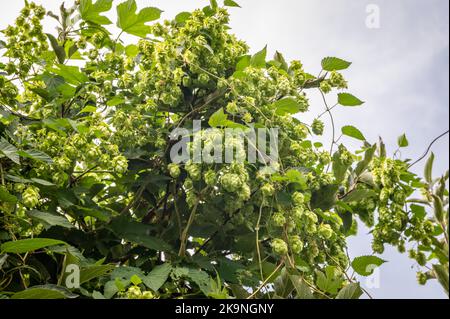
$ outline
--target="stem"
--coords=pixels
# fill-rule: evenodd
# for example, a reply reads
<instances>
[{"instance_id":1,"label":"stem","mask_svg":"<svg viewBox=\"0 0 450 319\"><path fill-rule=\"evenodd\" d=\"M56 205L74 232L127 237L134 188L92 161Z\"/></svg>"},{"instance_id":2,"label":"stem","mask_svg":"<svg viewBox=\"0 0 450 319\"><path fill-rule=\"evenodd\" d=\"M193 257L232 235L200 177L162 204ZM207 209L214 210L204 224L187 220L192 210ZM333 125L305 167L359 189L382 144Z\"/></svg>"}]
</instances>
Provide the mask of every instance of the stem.
<instances>
[{"instance_id":1,"label":"stem","mask_svg":"<svg viewBox=\"0 0 450 319\"><path fill-rule=\"evenodd\" d=\"M331 120L332 128L332 141L330 149L330 156L333 156L333 151L334 145L336 142L336 134L334 118L329 107L324 94L320 88L319 91L321 95L326 108L326 111L329 115ZM332 163L328 164L327 171L329 170L331 164Z\"/></svg>"},{"instance_id":2,"label":"stem","mask_svg":"<svg viewBox=\"0 0 450 319\"><path fill-rule=\"evenodd\" d=\"M277 266L277 267L257 289L248 297L247 298L247 299L251 299L257 295L259 291L264 288L269 281L278 271L284 264L284 261Z\"/></svg>"},{"instance_id":3,"label":"stem","mask_svg":"<svg viewBox=\"0 0 450 319\"><path fill-rule=\"evenodd\" d=\"M181 257L185 257L186 253L186 247L187 243L188 235L189 230L195 218L196 211L198 207L199 203L197 202L194 207L189 217L188 223L187 224L181 236L180 240L181 242L179 252L179 256Z\"/></svg>"},{"instance_id":4,"label":"stem","mask_svg":"<svg viewBox=\"0 0 450 319\"><path fill-rule=\"evenodd\" d=\"M1 184L4 185L5 185L4 174L2 163L0 161L0 170Z\"/></svg>"},{"instance_id":5,"label":"stem","mask_svg":"<svg viewBox=\"0 0 450 319\"><path fill-rule=\"evenodd\" d=\"M259 214L256 227L255 229L256 233L256 244L258 259L259 266L261 278L262 281L264 281L263 269L262 268L261 254L260 250L259 237L260 224L262 216L262 212L263 204L261 204L259 212Z\"/></svg>"},{"instance_id":6,"label":"stem","mask_svg":"<svg viewBox=\"0 0 450 319\"><path fill-rule=\"evenodd\" d=\"M420 157L420 158L410 165L409 165L408 169L419 163L421 161L427 156L431 149L434 144L435 143L440 139L446 135L449 134L450 131L448 129L447 131L437 137L431 142L423 156Z\"/></svg>"}]
</instances>

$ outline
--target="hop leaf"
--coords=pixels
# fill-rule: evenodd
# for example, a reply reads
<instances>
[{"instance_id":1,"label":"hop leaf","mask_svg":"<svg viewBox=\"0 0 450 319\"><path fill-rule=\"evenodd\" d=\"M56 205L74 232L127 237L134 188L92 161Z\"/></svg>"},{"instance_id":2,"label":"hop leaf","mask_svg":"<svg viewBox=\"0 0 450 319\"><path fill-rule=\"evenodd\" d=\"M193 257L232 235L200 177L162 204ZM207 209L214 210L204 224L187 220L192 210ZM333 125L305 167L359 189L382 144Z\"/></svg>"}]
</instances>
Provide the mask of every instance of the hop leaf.
<instances>
[{"instance_id":1,"label":"hop leaf","mask_svg":"<svg viewBox=\"0 0 450 319\"><path fill-rule=\"evenodd\" d=\"M359 275L364 276L369 276L373 273L374 269L380 266L386 262L386 261L376 256L363 256L355 258L352 262L352 266L356 273L357 272Z\"/></svg>"},{"instance_id":2,"label":"hop leaf","mask_svg":"<svg viewBox=\"0 0 450 319\"><path fill-rule=\"evenodd\" d=\"M122 3L117 6L117 11L118 17L117 26L125 32L139 37L145 38L147 34L151 33L151 27L144 23L150 22L156 20L160 18L162 12L159 8L149 7L143 9L136 15L137 7L135 0L129 0Z\"/></svg>"},{"instance_id":3,"label":"hop leaf","mask_svg":"<svg viewBox=\"0 0 450 319\"><path fill-rule=\"evenodd\" d=\"M110 10L112 6L112 0L99 0L93 4L92 0L81 0L80 2L79 11L81 16L83 20L91 22L96 24L103 25L108 25L113 23L108 18L99 14Z\"/></svg>"}]
</instances>

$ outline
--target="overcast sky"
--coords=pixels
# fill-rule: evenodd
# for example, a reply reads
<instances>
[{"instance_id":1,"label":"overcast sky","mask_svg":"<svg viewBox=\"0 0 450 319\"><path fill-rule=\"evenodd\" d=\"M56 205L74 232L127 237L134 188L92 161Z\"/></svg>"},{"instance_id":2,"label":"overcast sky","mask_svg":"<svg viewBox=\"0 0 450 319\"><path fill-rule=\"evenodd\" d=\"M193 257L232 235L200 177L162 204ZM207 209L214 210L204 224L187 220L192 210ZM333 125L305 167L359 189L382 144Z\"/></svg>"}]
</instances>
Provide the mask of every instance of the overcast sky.
<instances>
[{"instance_id":1,"label":"overcast sky","mask_svg":"<svg viewBox=\"0 0 450 319\"><path fill-rule=\"evenodd\" d=\"M449 0L443 0L236 0L241 4L242 9L232 9L232 31L249 44L253 52L259 51L267 44L271 52L278 50L284 53L287 59L300 59L310 73L318 74L322 57L337 56L353 62L351 68L344 73L349 82L350 92L367 102L363 107L348 109L342 108L334 110L338 126L355 125L361 129L368 140L375 142L380 134L386 142L391 152L395 151L397 137L406 132L411 146L402 153L405 158L417 158L423 153L432 139L448 129L449 125L449 15ZM368 290L376 298L447 298L438 284L431 282L423 288L416 283L414 265L407 257L399 254L393 249L389 249L382 257L390 262L381 267L379 288ZM179 12L193 9L208 4L208 0L136 0L139 7L156 6L165 11L164 17L170 18ZM23 1L0 1L0 29L13 22L22 5ZM443 173L449 168L448 135L432 147L437 156L436 172ZM352 257L370 253L370 237L361 228L359 236L350 240L350 250ZM366 27L367 5L376 5L380 14L380 26L376 29ZM323 106L313 93L311 112L304 120L310 120L322 111ZM39 0L46 8L56 11L61 2L57 0ZM52 31L53 24L46 24L46 31ZM417 173L422 172L423 164L416 166ZM330 100L334 105L335 99L331 95Z\"/></svg>"}]
</instances>

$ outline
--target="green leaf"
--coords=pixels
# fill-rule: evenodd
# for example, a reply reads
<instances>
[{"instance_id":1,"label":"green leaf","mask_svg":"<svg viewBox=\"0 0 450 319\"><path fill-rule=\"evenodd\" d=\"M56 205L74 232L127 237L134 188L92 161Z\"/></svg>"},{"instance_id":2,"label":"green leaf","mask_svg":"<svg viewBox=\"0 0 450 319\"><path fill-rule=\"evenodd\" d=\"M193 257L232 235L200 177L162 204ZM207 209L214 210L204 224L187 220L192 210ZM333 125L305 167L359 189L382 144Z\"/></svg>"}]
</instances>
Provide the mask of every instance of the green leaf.
<instances>
[{"instance_id":1,"label":"green leaf","mask_svg":"<svg viewBox=\"0 0 450 319\"><path fill-rule=\"evenodd\" d=\"M82 19L96 24L103 25L108 25L113 23L106 17L99 14L110 10L112 6L112 0L99 0L93 4L91 0L80 0L79 11Z\"/></svg>"},{"instance_id":2,"label":"green leaf","mask_svg":"<svg viewBox=\"0 0 450 319\"><path fill-rule=\"evenodd\" d=\"M276 110L276 114L282 116L289 114L295 114L299 112L300 108L300 107L296 100L293 98L288 97L283 99L279 100L273 104Z\"/></svg>"},{"instance_id":3,"label":"green leaf","mask_svg":"<svg viewBox=\"0 0 450 319\"><path fill-rule=\"evenodd\" d=\"M347 285L342 289L341 289L336 297L336 299L359 299L363 293L359 283L351 283Z\"/></svg>"},{"instance_id":4,"label":"green leaf","mask_svg":"<svg viewBox=\"0 0 450 319\"><path fill-rule=\"evenodd\" d=\"M363 256L355 258L352 262L352 266L356 273L357 273L362 276L371 276L375 268L380 266L386 262L386 261L376 256Z\"/></svg>"},{"instance_id":5,"label":"green leaf","mask_svg":"<svg viewBox=\"0 0 450 319\"><path fill-rule=\"evenodd\" d=\"M142 282L142 281L139 276L135 275L133 275L130 279L131 283L137 286L138 284L139 286Z\"/></svg>"},{"instance_id":6,"label":"green leaf","mask_svg":"<svg viewBox=\"0 0 450 319\"><path fill-rule=\"evenodd\" d=\"M327 57L322 60L322 66L323 70L328 71L337 71L347 69L351 64L351 62L348 62L344 60L334 57Z\"/></svg>"},{"instance_id":7,"label":"green leaf","mask_svg":"<svg viewBox=\"0 0 450 319\"><path fill-rule=\"evenodd\" d=\"M214 10L218 8L218 5L217 0L210 0L210 7Z\"/></svg>"},{"instance_id":8,"label":"green leaf","mask_svg":"<svg viewBox=\"0 0 450 319\"><path fill-rule=\"evenodd\" d=\"M88 113L94 113L98 110L97 109L96 107L92 105L89 105L85 107L77 114Z\"/></svg>"},{"instance_id":9,"label":"green leaf","mask_svg":"<svg viewBox=\"0 0 450 319\"><path fill-rule=\"evenodd\" d=\"M132 58L136 57L139 53L139 49L136 45L130 44L125 47L125 52L128 57L132 57Z\"/></svg>"},{"instance_id":10,"label":"green leaf","mask_svg":"<svg viewBox=\"0 0 450 319\"><path fill-rule=\"evenodd\" d=\"M296 291L296 299L302 299L306 300L315 299L310 287L306 284L302 277L297 275L290 275L290 278L293 285Z\"/></svg>"},{"instance_id":11,"label":"green leaf","mask_svg":"<svg viewBox=\"0 0 450 319\"><path fill-rule=\"evenodd\" d=\"M323 210L324 211L330 210L335 204L337 200L337 193L339 189L339 187L340 186L331 184L332 185L327 185L323 186L318 190L313 192L311 200L311 205L313 209L319 208Z\"/></svg>"},{"instance_id":12,"label":"green leaf","mask_svg":"<svg viewBox=\"0 0 450 319\"><path fill-rule=\"evenodd\" d=\"M376 197L377 193L371 190L367 189L356 189L352 191L342 200L347 203L353 202L357 202L367 198Z\"/></svg>"},{"instance_id":13,"label":"green leaf","mask_svg":"<svg viewBox=\"0 0 450 319\"><path fill-rule=\"evenodd\" d=\"M160 18L162 12L159 8L149 7L143 9L138 13L136 15L137 7L135 0L129 0L122 3L117 6L117 12L118 16L117 25L122 31L139 37L145 38L151 31L151 27L144 24L148 22L154 21Z\"/></svg>"},{"instance_id":14,"label":"green leaf","mask_svg":"<svg viewBox=\"0 0 450 319\"><path fill-rule=\"evenodd\" d=\"M407 147L409 146L409 142L406 136L406 134L404 134L398 138L398 146L401 148Z\"/></svg>"},{"instance_id":15,"label":"green leaf","mask_svg":"<svg viewBox=\"0 0 450 319\"><path fill-rule=\"evenodd\" d=\"M5 187L4 186L0 186L0 203L5 203L3 202L10 203L16 203L17 201L17 197L9 193Z\"/></svg>"},{"instance_id":16,"label":"green leaf","mask_svg":"<svg viewBox=\"0 0 450 319\"><path fill-rule=\"evenodd\" d=\"M350 166L351 165L344 165L344 164L341 159L341 155L339 151L338 151L333 154L332 166L333 172L337 183L341 183L345 178L347 172Z\"/></svg>"},{"instance_id":17,"label":"green leaf","mask_svg":"<svg viewBox=\"0 0 450 319\"><path fill-rule=\"evenodd\" d=\"M49 156L43 152L33 149L29 149L31 150L24 150L18 151L18 154L23 157L35 160L36 161L37 161L49 164L53 164L53 159Z\"/></svg>"},{"instance_id":18,"label":"green leaf","mask_svg":"<svg viewBox=\"0 0 450 319\"><path fill-rule=\"evenodd\" d=\"M367 140L366 139L360 130L353 126L344 126L342 129L342 134L359 140L363 141Z\"/></svg>"},{"instance_id":19,"label":"green leaf","mask_svg":"<svg viewBox=\"0 0 450 319\"><path fill-rule=\"evenodd\" d=\"M47 33L48 34L46 34L50 42L55 54L57 58L59 63L63 64L65 61L66 57L66 53L64 47L59 45L59 44L56 38L52 35Z\"/></svg>"},{"instance_id":20,"label":"green leaf","mask_svg":"<svg viewBox=\"0 0 450 319\"><path fill-rule=\"evenodd\" d=\"M208 122L209 125L213 128L222 127L226 127L228 123L228 117L226 113L225 115L223 108L221 108L212 115L211 116Z\"/></svg>"},{"instance_id":21,"label":"green leaf","mask_svg":"<svg viewBox=\"0 0 450 319\"><path fill-rule=\"evenodd\" d=\"M157 291L158 291L167 280L169 275L172 270L172 266L170 264L166 263L165 264L157 266L146 276L142 279L143 283L149 288L156 292Z\"/></svg>"},{"instance_id":22,"label":"green leaf","mask_svg":"<svg viewBox=\"0 0 450 319\"><path fill-rule=\"evenodd\" d=\"M264 49L257 53L251 58L250 65L256 68L262 68L266 67L267 48L267 45Z\"/></svg>"},{"instance_id":23,"label":"green leaf","mask_svg":"<svg viewBox=\"0 0 450 319\"><path fill-rule=\"evenodd\" d=\"M275 61L279 64L279 68L287 72L289 68L289 67L284 57L281 52L276 51L274 58Z\"/></svg>"},{"instance_id":24,"label":"green leaf","mask_svg":"<svg viewBox=\"0 0 450 319\"><path fill-rule=\"evenodd\" d=\"M152 227L141 223L129 220L126 217L122 216L113 220L110 225L111 230L118 236L126 240L143 246L157 251L171 251L172 247L164 241L162 239L147 235L151 232Z\"/></svg>"},{"instance_id":25,"label":"green leaf","mask_svg":"<svg viewBox=\"0 0 450 319\"><path fill-rule=\"evenodd\" d=\"M90 281L93 279L105 276L106 275L116 268L115 265L92 265L94 266L89 266L81 268L80 273L80 284L82 284Z\"/></svg>"},{"instance_id":26,"label":"green leaf","mask_svg":"<svg viewBox=\"0 0 450 319\"><path fill-rule=\"evenodd\" d=\"M78 295L74 294L64 287L53 285L47 284L49 285L34 286L25 290L18 292L11 296L11 299L68 299L78 298Z\"/></svg>"},{"instance_id":27,"label":"green leaf","mask_svg":"<svg viewBox=\"0 0 450 319\"><path fill-rule=\"evenodd\" d=\"M75 85L79 85L89 81L89 79L86 74L85 74L81 72L79 67L75 66L69 66L61 64L60 64L56 67L51 69L51 71L57 75L61 76L66 82Z\"/></svg>"},{"instance_id":28,"label":"green leaf","mask_svg":"<svg viewBox=\"0 0 450 319\"><path fill-rule=\"evenodd\" d=\"M225 0L224 3L225 6L232 7L238 7L240 8L241 6L239 4L232 0Z\"/></svg>"},{"instance_id":29,"label":"green leaf","mask_svg":"<svg viewBox=\"0 0 450 319\"><path fill-rule=\"evenodd\" d=\"M302 189L305 189L307 186L307 179L304 175L304 174L299 171L294 169L291 169L287 171L285 175L287 179L290 183L295 183L300 185Z\"/></svg>"},{"instance_id":30,"label":"green leaf","mask_svg":"<svg viewBox=\"0 0 450 319\"><path fill-rule=\"evenodd\" d=\"M242 71L246 69L246 68L250 66L251 62L251 56L249 55L245 55L240 58L236 66L236 71Z\"/></svg>"},{"instance_id":31,"label":"green leaf","mask_svg":"<svg viewBox=\"0 0 450 319\"><path fill-rule=\"evenodd\" d=\"M433 166L435 158L435 154L433 153L432 152L425 166L424 175L425 179L428 183L432 183L433 181ZM1 151L1 146L0 149Z\"/></svg>"},{"instance_id":32,"label":"green leaf","mask_svg":"<svg viewBox=\"0 0 450 319\"><path fill-rule=\"evenodd\" d=\"M114 97L110 100L107 102L107 106L116 106L124 103L125 101L125 99L121 96L116 96Z\"/></svg>"},{"instance_id":33,"label":"green leaf","mask_svg":"<svg viewBox=\"0 0 450 319\"><path fill-rule=\"evenodd\" d=\"M439 223L444 224L445 214L444 209L444 205L441 199L437 196L433 194L432 197L433 197L433 201L434 211L436 219Z\"/></svg>"},{"instance_id":34,"label":"green leaf","mask_svg":"<svg viewBox=\"0 0 450 319\"><path fill-rule=\"evenodd\" d=\"M43 248L51 246L60 245L68 245L64 241L46 238L34 238L32 239L26 239L14 241L6 242L0 246L0 251L8 253L24 253L37 250Z\"/></svg>"},{"instance_id":35,"label":"green leaf","mask_svg":"<svg viewBox=\"0 0 450 319\"><path fill-rule=\"evenodd\" d=\"M204 271L190 268L188 271L187 277L191 279L200 289L205 296L208 296L211 291L210 280L210 278L208 274Z\"/></svg>"},{"instance_id":36,"label":"green leaf","mask_svg":"<svg viewBox=\"0 0 450 319\"><path fill-rule=\"evenodd\" d=\"M365 103L353 95L348 93L339 93L338 96L338 103L343 106L351 106L351 107L355 106L359 106Z\"/></svg>"},{"instance_id":37,"label":"green leaf","mask_svg":"<svg viewBox=\"0 0 450 319\"><path fill-rule=\"evenodd\" d=\"M97 291L93 291L92 294L92 298L95 299L107 299L104 295Z\"/></svg>"},{"instance_id":38,"label":"green leaf","mask_svg":"<svg viewBox=\"0 0 450 319\"><path fill-rule=\"evenodd\" d=\"M31 178L30 181L31 183L40 185L45 186L54 186L56 185L52 183L41 179L35 178Z\"/></svg>"},{"instance_id":39,"label":"green leaf","mask_svg":"<svg viewBox=\"0 0 450 319\"><path fill-rule=\"evenodd\" d=\"M186 22L192 15L190 12L181 12L175 17L175 21L179 24L182 24Z\"/></svg>"},{"instance_id":40,"label":"green leaf","mask_svg":"<svg viewBox=\"0 0 450 319\"><path fill-rule=\"evenodd\" d=\"M449 295L449 275L448 262L446 267L442 265L433 265L433 271L437 279L448 295Z\"/></svg>"},{"instance_id":41,"label":"green leaf","mask_svg":"<svg viewBox=\"0 0 450 319\"><path fill-rule=\"evenodd\" d=\"M0 155L4 154L3 155L7 157L15 163L18 164L20 164L20 159L17 148L11 144L3 138L1 138L0 141Z\"/></svg>"},{"instance_id":42,"label":"green leaf","mask_svg":"<svg viewBox=\"0 0 450 319\"><path fill-rule=\"evenodd\" d=\"M410 207L411 210L415 218L419 218L417 219L422 220L427 216L427 213L425 207L414 204L413 203Z\"/></svg>"},{"instance_id":43,"label":"green leaf","mask_svg":"<svg viewBox=\"0 0 450 319\"><path fill-rule=\"evenodd\" d=\"M53 226L60 226L66 228L74 228L74 227L66 218L62 216L34 210L31 211L27 212L27 215L36 220L39 222L43 223L46 228L49 228Z\"/></svg>"},{"instance_id":44,"label":"green leaf","mask_svg":"<svg viewBox=\"0 0 450 319\"><path fill-rule=\"evenodd\" d=\"M358 177L359 176L367 169L369 165L372 161L376 151L377 147L377 146L375 143L374 145L366 150L365 153L364 159L358 163L355 169L355 173Z\"/></svg>"},{"instance_id":45,"label":"green leaf","mask_svg":"<svg viewBox=\"0 0 450 319\"><path fill-rule=\"evenodd\" d=\"M343 280L334 266L327 266L324 273L320 271L316 271L317 277L317 278L316 282L317 286L321 291L329 293L334 295L338 293L338 289L341 287Z\"/></svg>"}]
</instances>

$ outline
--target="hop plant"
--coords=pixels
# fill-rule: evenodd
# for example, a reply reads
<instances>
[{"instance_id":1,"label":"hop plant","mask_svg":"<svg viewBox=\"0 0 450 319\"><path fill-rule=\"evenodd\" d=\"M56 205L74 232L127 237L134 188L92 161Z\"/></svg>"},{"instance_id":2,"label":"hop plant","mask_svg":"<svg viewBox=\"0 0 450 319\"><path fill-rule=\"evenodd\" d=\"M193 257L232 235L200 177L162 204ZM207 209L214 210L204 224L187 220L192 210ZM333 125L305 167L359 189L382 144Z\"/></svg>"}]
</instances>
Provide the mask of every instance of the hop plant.
<instances>
[{"instance_id":1,"label":"hop plant","mask_svg":"<svg viewBox=\"0 0 450 319\"><path fill-rule=\"evenodd\" d=\"M305 197L302 193L298 192L295 192L292 197L293 201L296 206L300 206L305 203Z\"/></svg>"},{"instance_id":2,"label":"hop plant","mask_svg":"<svg viewBox=\"0 0 450 319\"><path fill-rule=\"evenodd\" d=\"M239 175L232 173L227 173L221 177L221 184L225 190L231 193L234 193L241 189L243 183Z\"/></svg>"},{"instance_id":3,"label":"hop plant","mask_svg":"<svg viewBox=\"0 0 450 319\"><path fill-rule=\"evenodd\" d=\"M283 213L279 212L277 212L273 214L272 219L275 226L279 227L283 227L286 223L286 218Z\"/></svg>"},{"instance_id":4,"label":"hop plant","mask_svg":"<svg viewBox=\"0 0 450 319\"><path fill-rule=\"evenodd\" d=\"M186 162L185 168L188 173L190 177L193 181L198 181L200 180L202 176L201 171L201 166L198 164L192 162L188 162L187 164Z\"/></svg>"},{"instance_id":5,"label":"hop plant","mask_svg":"<svg viewBox=\"0 0 450 319\"><path fill-rule=\"evenodd\" d=\"M275 189L273 185L271 184L266 184L262 186L261 189L262 194L266 197L270 197L274 195Z\"/></svg>"},{"instance_id":6,"label":"hop plant","mask_svg":"<svg viewBox=\"0 0 450 319\"><path fill-rule=\"evenodd\" d=\"M292 236L290 239L290 243L292 250L295 254L298 254L303 250L304 246L303 242L302 241L299 236Z\"/></svg>"},{"instance_id":7,"label":"hop plant","mask_svg":"<svg viewBox=\"0 0 450 319\"><path fill-rule=\"evenodd\" d=\"M208 186L212 186L216 184L217 180L217 176L216 172L212 170L208 170L204 175L204 178L205 182Z\"/></svg>"},{"instance_id":8,"label":"hop plant","mask_svg":"<svg viewBox=\"0 0 450 319\"><path fill-rule=\"evenodd\" d=\"M312 124L312 129L313 133L320 136L323 135L325 125L324 124L321 120L317 119L315 119Z\"/></svg>"},{"instance_id":9,"label":"hop plant","mask_svg":"<svg viewBox=\"0 0 450 319\"><path fill-rule=\"evenodd\" d=\"M26 188L22 194L22 201L25 206L29 208L33 208L37 206L39 202L40 198L40 194L38 188L34 186L30 186Z\"/></svg>"},{"instance_id":10,"label":"hop plant","mask_svg":"<svg viewBox=\"0 0 450 319\"><path fill-rule=\"evenodd\" d=\"M322 81L320 85L320 89L321 89L323 93L327 94L331 92L332 90L332 84L327 80L323 80L325 81Z\"/></svg>"},{"instance_id":11,"label":"hop plant","mask_svg":"<svg viewBox=\"0 0 450 319\"><path fill-rule=\"evenodd\" d=\"M319 230L318 231L321 236L326 239L330 239L333 235L333 231L330 225L326 224L323 224L319 226Z\"/></svg>"},{"instance_id":12,"label":"hop plant","mask_svg":"<svg viewBox=\"0 0 450 319\"><path fill-rule=\"evenodd\" d=\"M277 238L279 239L274 239L271 244L273 250L276 254L280 255L284 255L288 254L288 246L284 240Z\"/></svg>"},{"instance_id":13,"label":"hop plant","mask_svg":"<svg viewBox=\"0 0 450 319\"><path fill-rule=\"evenodd\" d=\"M331 73L329 81L332 86L337 88L339 89L343 89L348 88L348 85L341 73L335 71L331 72Z\"/></svg>"},{"instance_id":14,"label":"hop plant","mask_svg":"<svg viewBox=\"0 0 450 319\"><path fill-rule=\"evenodd\" d=\"M170 176L174 178L178 178L180 176L181 172L180 166L178 164L172 163L168 165L168 168Z\"/></svg>"}]
</instances>

